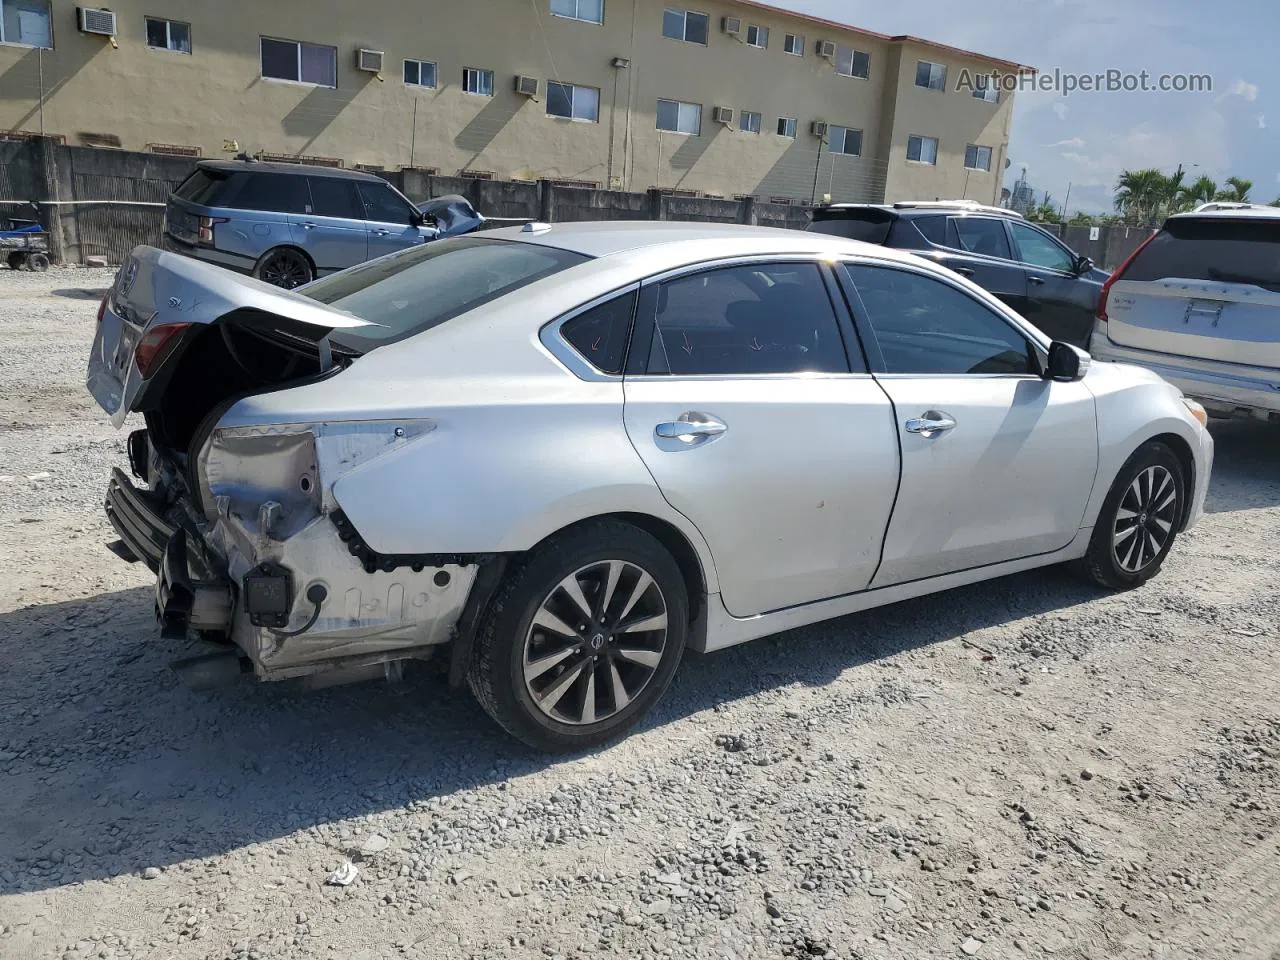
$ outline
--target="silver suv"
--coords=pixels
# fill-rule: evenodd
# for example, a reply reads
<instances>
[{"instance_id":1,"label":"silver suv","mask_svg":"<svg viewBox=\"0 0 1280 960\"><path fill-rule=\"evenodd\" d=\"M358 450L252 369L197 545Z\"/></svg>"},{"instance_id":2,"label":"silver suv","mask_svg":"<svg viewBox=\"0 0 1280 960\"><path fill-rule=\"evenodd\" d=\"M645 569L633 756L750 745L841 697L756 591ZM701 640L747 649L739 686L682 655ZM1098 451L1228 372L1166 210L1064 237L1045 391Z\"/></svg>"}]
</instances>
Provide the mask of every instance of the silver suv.
<instances>
[{"instance_id":1,"label":"silver suv","mask_svg":"<svg viewBox=\"0 0 1280 960\"><path fill-rule=\"evenodd\" d=\"M1280 208L1238 206L1227 209L1214 205L1171 217L1116 272L1103 287L1090 350L1095 358L1137 364L1155 371L1218 416L1242 415L1280 421Z\"/></svg>"}]
</instances>

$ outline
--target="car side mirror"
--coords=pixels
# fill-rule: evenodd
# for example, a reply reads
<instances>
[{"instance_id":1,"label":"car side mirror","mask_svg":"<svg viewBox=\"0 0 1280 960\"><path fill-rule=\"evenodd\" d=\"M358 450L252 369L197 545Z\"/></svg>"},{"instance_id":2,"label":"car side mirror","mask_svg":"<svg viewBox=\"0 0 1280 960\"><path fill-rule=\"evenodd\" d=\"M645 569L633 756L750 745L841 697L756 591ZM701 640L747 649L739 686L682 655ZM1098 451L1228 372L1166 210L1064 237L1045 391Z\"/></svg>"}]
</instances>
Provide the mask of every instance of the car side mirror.
<instances>
[{"instance_id":1,"label":"car side mirror","mask_svg":"<svg viewBox=\"0 0 1280 960\"><path fill-rule=\"evenodd\" d=\"M1044 378L1058 382L1077 382L1083 379L1088 370L1091 358L1088 353L1070 344L1055 340L1049 348L1047 365L1044 374Z\"/></svg>"},{"instance_id":2,"label":"car side mirror","mask_svg":"<svg viewBox=\"0 0 1280 960\"><path fill-rule=\"evenodd\" d=\"M1087 256L1082 255L1077 258L1075 266L1077 275L1084 275L1093 269L1095 265L1091 258Z\"/></svg>"},{"instance_id":3,"label":"car side mirror","mask_svg":"<svg viewBox=\"0 0 1280 960\"><path fill-rule=\"evenodd\" d=\"M415 210L410 213L410 225L416 227L423 227L426 223L426 217L420 212Z\"/></svg>"}]
</instances>

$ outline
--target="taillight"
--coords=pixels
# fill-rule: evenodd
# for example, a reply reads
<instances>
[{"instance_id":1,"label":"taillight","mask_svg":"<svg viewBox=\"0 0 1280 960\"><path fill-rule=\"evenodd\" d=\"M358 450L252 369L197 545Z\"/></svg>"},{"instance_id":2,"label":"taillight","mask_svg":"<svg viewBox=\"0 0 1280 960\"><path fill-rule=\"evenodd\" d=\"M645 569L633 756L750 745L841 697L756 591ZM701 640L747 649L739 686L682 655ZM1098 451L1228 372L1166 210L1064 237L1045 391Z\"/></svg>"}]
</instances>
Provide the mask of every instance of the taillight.
<instances>
[{"instance_id":1,"label":"taillight","mask_svg":"<svg viewBox=\"0 0 1280 960\"><path fill-rule=\"evenodd\" d=\"M97 323L100 327L101 325L108 305L109 295L103 297L97 313Z\"/></svg>"},{"instance_id":2,"label":"taillight","mask_svg":"<svg viewBox=\"0 0 1280 960\"><path fill-rule=\"evenodd\" d=\"M214 233L213 229L215 225L228 222L228 218L221 218L207 217L201 216L199 220L197 235L198 242L202 244L213 245L214 241Z\"/></svg>"},{"instance_id":3,"label":"taillight","mask_svg":"<svg viewBox=\"0 0 1280 960\"><path fill-rule=\"evenodd\" d=\"M150 377L153 371L158 368L171 353L184 331L192 325L189 323L174 323L153 327L144 334L135 351L135 361L144 379Z\"/></svg>"},{"instance_id":4,"label":"taillight","mask_svg":"<svg viewBox=\"0 0 1280 960\"><path fill-rule=\"evenodd\" d=\"M1157 232L1153 231L1126 259L1108 278L1104 283L1100 293L1096 316L1099 321L1108 322L1106 308L1110 289L1147 245L1155 239Z\"/></svg>"}]
</instances>

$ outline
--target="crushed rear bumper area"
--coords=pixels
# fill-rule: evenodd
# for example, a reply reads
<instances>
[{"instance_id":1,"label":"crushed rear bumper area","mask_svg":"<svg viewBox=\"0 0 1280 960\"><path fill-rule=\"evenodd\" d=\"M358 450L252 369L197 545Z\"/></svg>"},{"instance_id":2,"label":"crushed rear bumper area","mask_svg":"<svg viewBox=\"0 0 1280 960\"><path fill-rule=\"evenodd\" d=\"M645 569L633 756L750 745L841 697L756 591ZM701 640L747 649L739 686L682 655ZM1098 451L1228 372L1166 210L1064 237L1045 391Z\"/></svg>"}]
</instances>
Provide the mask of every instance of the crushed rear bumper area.
<instances>
[{"instance_id":1,"label":"crushed rear bumper area","mask_svg":"<svg viewBox=\"0 0 1280 960\"><path fill-rule=\"evenodd\" d=\"M160 506L151 494L137 489L121 469L114 468L109 483L104 506L107 516L122 543L113 545L113 552L133 562L142 560L154 571L158 572L167 546L174 536L175 528L162 517Z\"/></svg>"}]
</instances>

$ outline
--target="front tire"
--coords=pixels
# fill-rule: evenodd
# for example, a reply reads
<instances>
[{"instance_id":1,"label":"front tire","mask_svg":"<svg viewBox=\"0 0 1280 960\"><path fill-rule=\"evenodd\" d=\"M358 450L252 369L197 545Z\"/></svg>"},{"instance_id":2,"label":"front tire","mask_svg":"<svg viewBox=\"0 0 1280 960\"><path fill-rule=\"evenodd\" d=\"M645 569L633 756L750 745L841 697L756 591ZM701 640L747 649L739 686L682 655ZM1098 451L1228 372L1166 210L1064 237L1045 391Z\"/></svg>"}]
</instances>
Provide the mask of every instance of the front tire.
<instances>
[{"instance_id":1,"label":"front tire","mask_svg":"<svg viewBox=\"0 0 1280 960\"><path fill-rule=\"evenodd\" d=\"M1159 572L1176 539L1187 496L1187 482L1182 464L1172 450L1163 443L1150 442L1137 450L1120 471L1099 513L1088 551L1078 568L1085 577L1101 587L1114 590L1130 589L1145 583Z\"/></svg>"},{"instance_id":2,"label":"front tire","mask_svg":"<svg viewBox=\"0 0 1280 960\"><path fill-rule=\"evenodd\" d=\"M252 275L257 279L285 289L293 289L313 281L315 274L308 257L296 249L282 247L269 250L255 265Z\"/></svg>"},{"instance_id":3,"label":"front tire","mask_svg":"<svg viewBox=\"0 0 1280 960\"><path fill-rule=\"evenodd\" d=\"M687 590L678 564L655 537L626 523L611 520L590 523L549 539L509 573L480 622L468 681L483 709L507 732L531 747L548 752L572 752L595 747L624 733L655 705L671 682L686 644L689 623Z\"/></svg>"}]
</instances>

